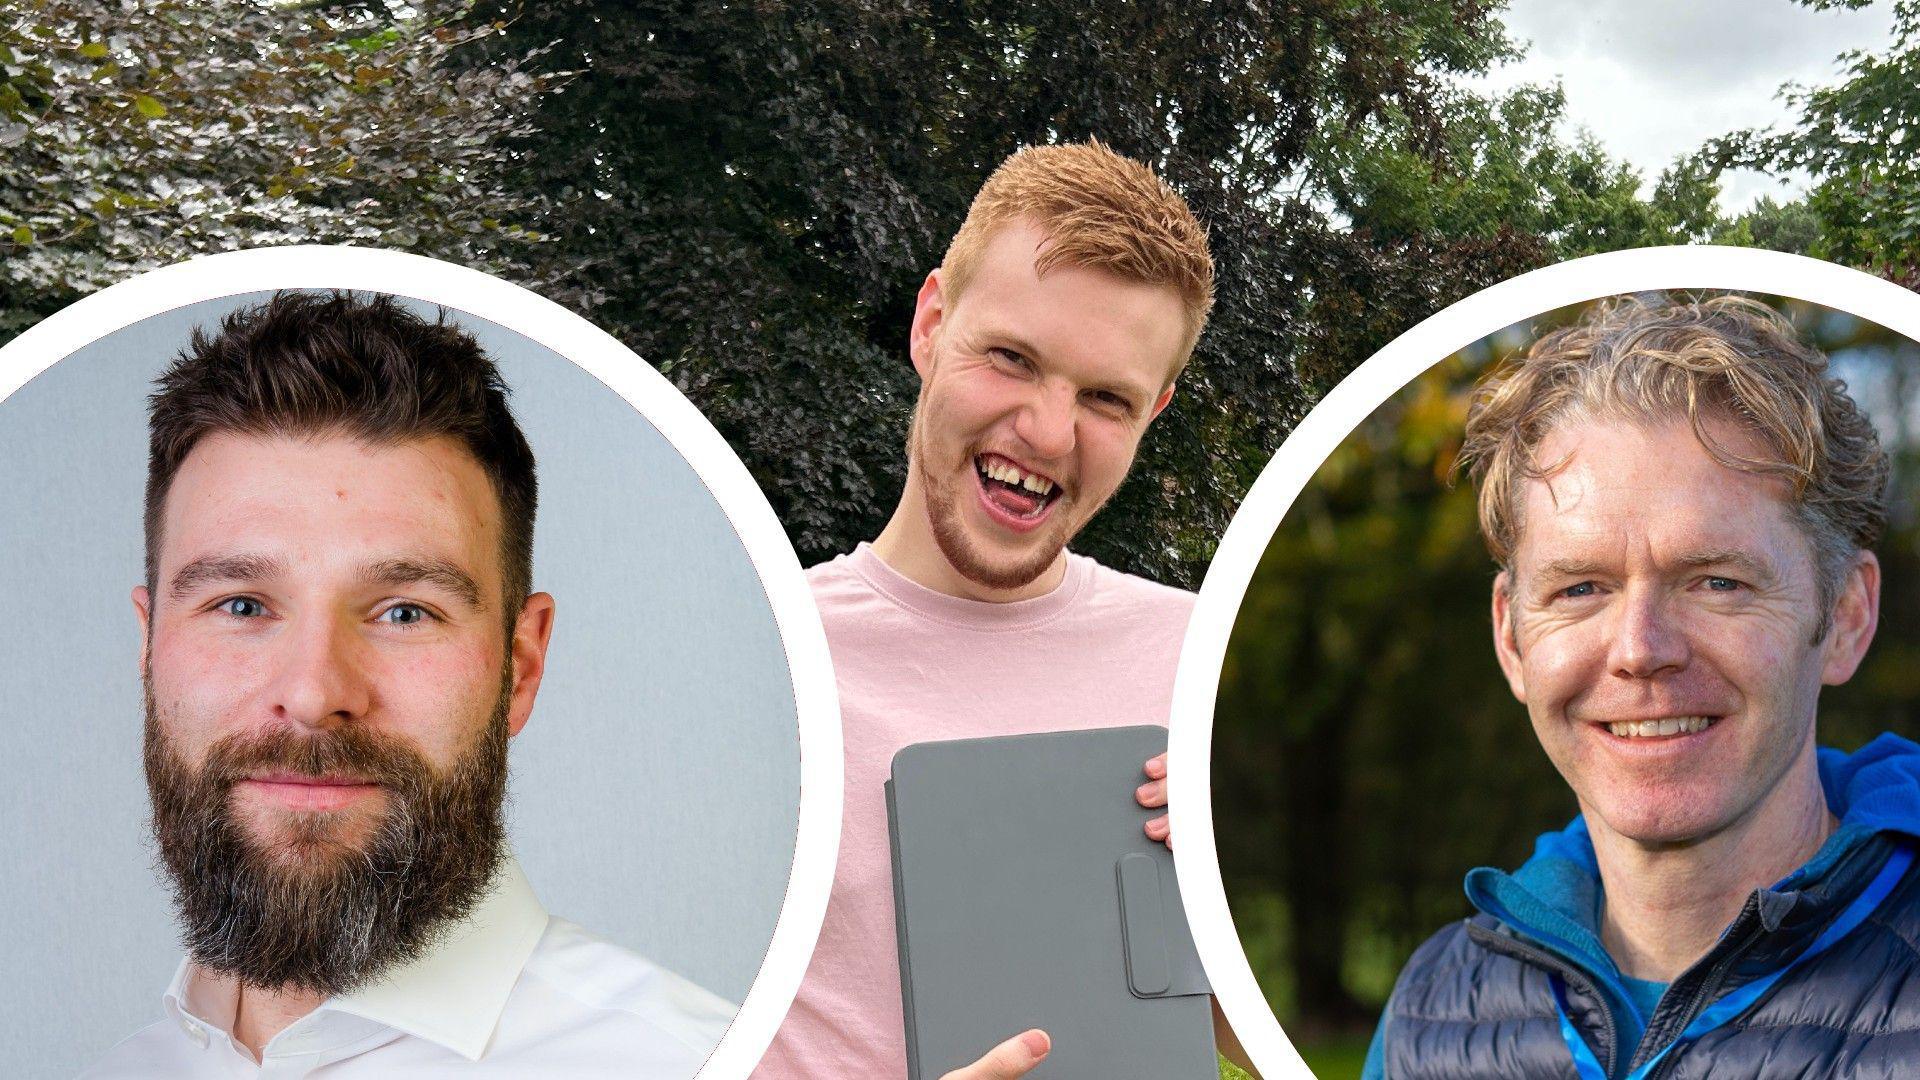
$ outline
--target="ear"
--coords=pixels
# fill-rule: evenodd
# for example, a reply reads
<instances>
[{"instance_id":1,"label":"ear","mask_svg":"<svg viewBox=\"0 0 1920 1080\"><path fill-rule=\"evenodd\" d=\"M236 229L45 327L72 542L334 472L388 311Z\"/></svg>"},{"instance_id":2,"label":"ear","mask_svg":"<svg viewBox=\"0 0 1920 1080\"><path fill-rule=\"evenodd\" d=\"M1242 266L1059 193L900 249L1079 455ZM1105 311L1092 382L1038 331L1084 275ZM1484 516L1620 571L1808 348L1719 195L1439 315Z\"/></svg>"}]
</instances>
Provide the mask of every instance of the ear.
<instances>
[{"instance_id":1,"label":"ear","mask_svg":"<svg viewBox=\"0 0 1920 1080\"><path fill-rule=\"evenodd\" d=\"M1158 416L1169 404L1174 394L1175 385L1170 383L1160 394L1151 406L1148 416L1149 423Z\"/></svg>"},{"instance_id":2,"label":"ear","mask_svg":"<svg viewBox=\"0 0 1920 1080\"><path fill-rule=\"evenodd\" d=\"M143 678L150 666L150 649L151 603L149 591L145 585L133 587L131 598L138 624L140 639L140 648L138 656L138 671Z\"/></svg>"},{"instance_id":3,"label":"ear","mask_svg":"<svg viewBox=\"0 0 1920 1080\"><path fill-rule=\"evenodd\" d=\"M515 623L511 648L513 683L510 695L508 719L510 735L518 735L528 721L542 677L555 614L555 603L552 595L543 592L529 595Z\"/></svg>"},{"instance_id":4,"label":"ear","mask_svg":"<svg viewBox=\"0 0 1920 1080\"><path fill-rule=\"evenodd\" d=\"M1831 625L1823 644L1823 684L1840 685L1851 678L1862 661L1877 629L1880 595L1880 570L1876 556L1872 552L1862 550L1848 573L1835 600Z\"/></svg>"},{"instance_id":5,"label":"ear","mask_svg":"<svg viewBox=\"0 0 1920 1080\"><path fill-rule=\"evenodd\" d=\"M1496 656L1512 693L1523 705L1527 700L1523 665L1517 642L1517 626L1513 609L1511 572L1502 570L1495 578L1492 589L1492 626Z\"/></svg>"},{"instance_id":6,"label":"ear","mask_svg":"<svg viewBox=\"0 0 1920 1080\"><path fill-rule=\"evenodd\" d=\"M923 380L927 378L933 366L934 349L944 314L945 303L940 276L940 270L936 269L928 274L919 291L910 332L910 355L915 368Z\"/></svg>"}]
</instances>

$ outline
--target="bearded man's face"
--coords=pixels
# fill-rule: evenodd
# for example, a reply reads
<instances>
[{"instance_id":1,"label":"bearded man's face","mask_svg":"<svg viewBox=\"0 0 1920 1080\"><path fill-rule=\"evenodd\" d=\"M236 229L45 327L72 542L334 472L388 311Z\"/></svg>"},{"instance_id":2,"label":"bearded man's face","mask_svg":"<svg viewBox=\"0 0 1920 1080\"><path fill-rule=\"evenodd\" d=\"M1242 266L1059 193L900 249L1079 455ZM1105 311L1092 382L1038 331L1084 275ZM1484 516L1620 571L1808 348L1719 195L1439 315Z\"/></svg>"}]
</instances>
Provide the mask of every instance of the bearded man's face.
<instances>
[{"instance_id":1,"label":"bearded man's face","mask_svg":"<svg viewBox=\"0 0 1920 1080\"><path fill-rule=\"evenodd\" d=\"M230 735L212 746L197 765L189 764L165 734L172 723L162 716L148 689L144 757L156 842L171 881L184 944L197 963L251 986L340 994L423 951L440 930L467 913L485 890L506 848L502 808L507 774L506 696L469 750L443 775L402 740L349 727L312 736L283 727L253 739ZM381 807L364 823L342 809L284 807L266 810L265 830L246 823L235 801L236 788L273 783L379 790Z\"/></svg>"},{"instance_id":2,"label":"bearded man's face","mask_svg":"<svg viewBox=\"0 0 1920 1080\"><path fill-rule=\"evenodd\" d=\"M144 759L160 856L172 882L186 943L196 963L252 986L339 993L415 956L482 897L504 855L505 747L530 713L551 621L551 599L537 594L509 617L505 607L498 503L489 479L463 445L439 437L381 446L345 437L215 434L196 443L166 491L152 586L134 591L142 626L147 709Z\"/></svg>"}]
</instances>

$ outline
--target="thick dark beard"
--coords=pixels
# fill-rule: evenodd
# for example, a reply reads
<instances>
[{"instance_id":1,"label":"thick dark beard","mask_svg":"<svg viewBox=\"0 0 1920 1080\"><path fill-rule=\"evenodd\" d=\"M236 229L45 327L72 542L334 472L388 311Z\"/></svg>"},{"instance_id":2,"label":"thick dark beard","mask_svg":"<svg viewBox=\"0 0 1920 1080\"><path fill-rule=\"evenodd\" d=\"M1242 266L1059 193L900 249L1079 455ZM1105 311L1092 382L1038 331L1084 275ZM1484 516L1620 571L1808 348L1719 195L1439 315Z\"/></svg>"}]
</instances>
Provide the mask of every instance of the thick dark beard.
<instances>
[{"instance_id":1,"label":"thick dark beard","mask_svg":"<svg viewBox=\"0 0 1920 1080\"><path fill-rule=\"evenodd\" d=\"M937 546L948 563L965 579L984 588L1003 591L1022 588L1038 579L1054 564L1070 537L1060 537L1058 544L1044 544L1032 559L1008 568L988 565L977 554L965 536L951 489L939 485L927 465L927 456L921 432L919 410L915 412L909 436L909 458L919 473L929 525ZM969 468L977 455L969 452L964 462ZM1067 508L1058 507L1056 515Z\"/></svg>"},{"instance_id":2,"label":"thick dark beard","mask_svg":"<svg viewBox=\"0 0 1920 1080\"><path fill-rule=\"evenodd\" d=\"M405 740L350 725L315 735L283 728L258 737L227 736L214 744L197 770L183 761L166 739L149 685L147 690L144 762L160 859L169 875L184 945L196 964L250 987L338 995L422 954L483 896L506 852L503 806L507 779L507 695L505 688L476 744L442 777ZM386 806L371 838L359 847L339 842L331 815L315 815L264 849L235 818L230 797L232 785L248 773L264 769L363 776L383 786Z\"/></svg>"}]
</instances>

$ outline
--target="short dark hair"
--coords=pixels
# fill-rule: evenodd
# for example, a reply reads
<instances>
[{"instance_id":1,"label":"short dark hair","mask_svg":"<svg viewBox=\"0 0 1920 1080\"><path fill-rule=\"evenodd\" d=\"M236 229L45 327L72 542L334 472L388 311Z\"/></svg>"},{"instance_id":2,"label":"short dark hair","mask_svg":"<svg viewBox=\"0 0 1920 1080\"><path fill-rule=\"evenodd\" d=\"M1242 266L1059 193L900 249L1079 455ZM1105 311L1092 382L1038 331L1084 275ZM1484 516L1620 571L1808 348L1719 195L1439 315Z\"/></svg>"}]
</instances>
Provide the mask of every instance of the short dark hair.
<instances>
[{"instance_id":1,"label":"short dark hair","mask_svg":"<svg viewBox=\"0 0 1920 1080\"><path fill-rule=\"evenodd\" d=\"M278 292L267 302L226 314L216 335L196 327L188 346L157 379L149 403L150 450L145 505L146 581L155 588L165 499L178 469L201 438L218 433L297 436L335 433L381 445L446 436L462 443L489 477L500 506L505 615L510 627L531 590L532 543L537 497L534 456L506 403L507 389L496 367L471 335L449 323L444 310L430 323L385 294L362 297L346 293Z\"/></svg>"}]
</instances>

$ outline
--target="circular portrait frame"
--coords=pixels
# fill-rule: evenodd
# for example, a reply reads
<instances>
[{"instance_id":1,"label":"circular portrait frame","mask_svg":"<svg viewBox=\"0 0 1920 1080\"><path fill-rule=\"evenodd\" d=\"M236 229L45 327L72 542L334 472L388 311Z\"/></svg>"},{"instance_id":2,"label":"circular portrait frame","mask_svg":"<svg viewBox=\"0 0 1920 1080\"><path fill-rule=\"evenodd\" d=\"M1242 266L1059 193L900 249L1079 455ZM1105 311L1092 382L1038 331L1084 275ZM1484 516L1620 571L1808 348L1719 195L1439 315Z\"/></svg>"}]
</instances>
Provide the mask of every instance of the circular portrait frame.
<instances>
[{"instance_id":1,"label":"circular portrait frame","mask_svg":"<svg viewBox=\"0 0 1920 1080\"><path fill-rule=\"evenodd\" d=\"M737 1014L697 1075L704 1080L733 1080L748 1074L769 1045L800 984L824 918L839 841L843 769L838 703L825 635L796 553L768 501L743 463L709 421L665 377L610 335L552 301L479 271L399 251L341 246L304 245L212 254L148 272L85 297L30 328L0 348L0 402L65 357L136 322L195 303L273 290L343 290L388 294L473 314L566 358L620 396L673 447L713 497L739 539L765 591L787 662L798 722L800 798L792 863L768 950Z\"/></svg>"},{"instance_id":2,"label":"circular portrait frame","mask_svg":"<svg viewBox=\"0 0 1920 1080\"><path fill-rule=\"evenodd\" d=\"M1169 774L1171 825L1182 841L1173 851L1183 898L1197 948L1220 1007L1256 1066L1271 1080L1312 1080L1312 1074L1269 1008L1235 929L1218 861L1209 775L1216 696L1234 623L1262 555L1301 491L1344 440L1393 396L1428 369L1498 330L1558 309L1615 295L1664 290L1732 290L1782 296L1848 312L1920 342L1920 295L1869 274L1807 257L1756 249L1673 245L1598 254L1535 270L1477 292L1415 325L1361 364L1314 406L1261 472L1227 529L1204 579L1182 649L1170 722Z\"/></svg>"}]
</instances>

